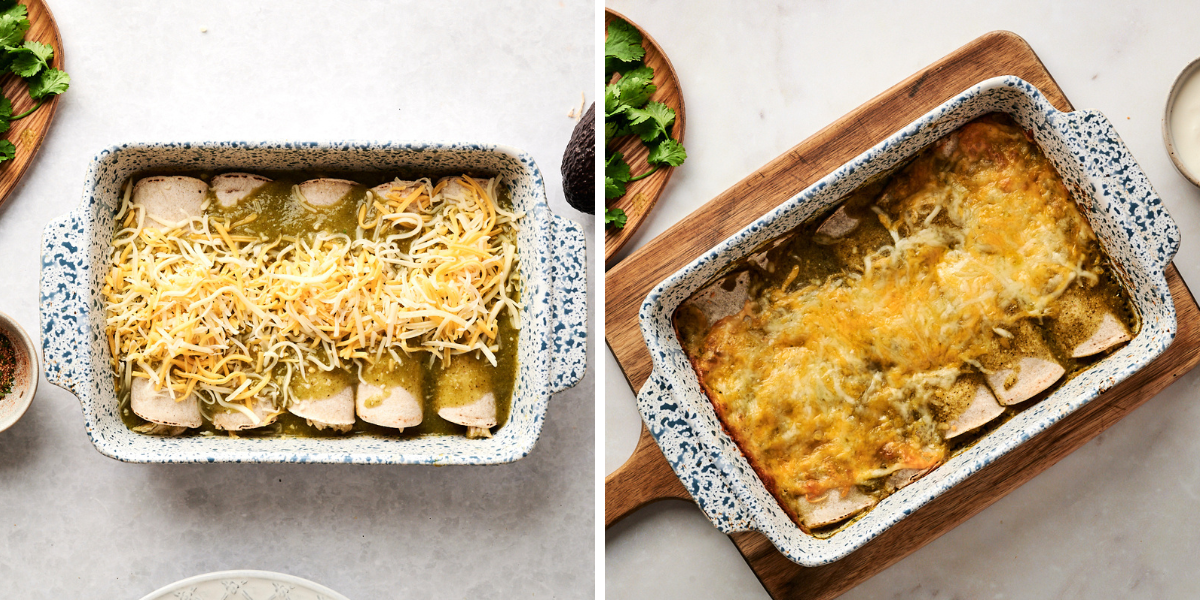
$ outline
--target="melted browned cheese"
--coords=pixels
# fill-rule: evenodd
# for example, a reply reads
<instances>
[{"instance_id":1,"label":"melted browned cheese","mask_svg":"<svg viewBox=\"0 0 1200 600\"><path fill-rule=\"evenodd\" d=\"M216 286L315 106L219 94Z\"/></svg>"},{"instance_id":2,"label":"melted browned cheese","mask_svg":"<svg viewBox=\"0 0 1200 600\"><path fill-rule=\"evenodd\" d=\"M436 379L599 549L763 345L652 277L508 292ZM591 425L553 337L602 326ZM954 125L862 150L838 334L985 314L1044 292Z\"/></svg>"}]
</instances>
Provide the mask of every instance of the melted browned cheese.
<instances>
[{"instance_id":1,"label":"melted browned cheese","mask_svg":"<svg viewBox=\"0 0 1200 600\"><path fill-rule=\"evenodd\" d=\"M971 122L933 145L889 179L866 187L847 198L847 209L863 220L853 233L835 242L813 240L812 224L772 252L768 269L753 268L757 278L752 297L740 312L708 326L703 316L685 306L675 318L681 337L724 424L771 489L794 517L798 499L817 502L833 489L845 494L853 487L882 495L882 478L900 469L929 469L947 458L946 422L965 407L950 392L961 375L979 372L981 356L1012 345L1013 333L1054 314L1055 300L1067 291L1096 285L1104 271L1096 238L1046 157L1009 118L990 116Z\"/></svg>"}]
</instances>

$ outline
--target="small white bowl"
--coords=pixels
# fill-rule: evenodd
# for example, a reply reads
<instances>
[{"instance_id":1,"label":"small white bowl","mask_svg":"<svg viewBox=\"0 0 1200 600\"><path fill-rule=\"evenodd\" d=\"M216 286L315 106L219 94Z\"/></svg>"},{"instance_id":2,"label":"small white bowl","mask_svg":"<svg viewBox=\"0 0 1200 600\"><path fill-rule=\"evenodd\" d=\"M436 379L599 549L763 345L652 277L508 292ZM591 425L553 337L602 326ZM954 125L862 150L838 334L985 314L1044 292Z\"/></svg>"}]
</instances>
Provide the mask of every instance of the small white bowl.
<instances>
[{"instance_id":1,"label":"small white bowl","mask_svg":"<svg viewBox=\"0 0 1200 600\"><path fill-rule=\"evenodd\" d=\"M1172 131L1172 119L1174 115L1175 105L1182 84L1193 76L1200 76L1200 57L1188 64L1181 72L1174 82L1169 92L1164 111L1162 130L1165 145L1172 162L1179 173L1194 185L1200 187L1200 173L1193 173L1187 168L1177 154Z\"/></svg>"},{"instance_id":2,"label":"small white bowl","mask_svg":"<svg viewBox=\"0 0 1200 600\"><path fill-rule=\"evenodd\" d=\"M22 327L10 316L0 312L0 334L8 338L15 354L16 366L10 392L0 399L0 431L4 431L14 424L23 416L30 405L37 389L40 371L35 346Z\"/></svg>"}]
</instances>

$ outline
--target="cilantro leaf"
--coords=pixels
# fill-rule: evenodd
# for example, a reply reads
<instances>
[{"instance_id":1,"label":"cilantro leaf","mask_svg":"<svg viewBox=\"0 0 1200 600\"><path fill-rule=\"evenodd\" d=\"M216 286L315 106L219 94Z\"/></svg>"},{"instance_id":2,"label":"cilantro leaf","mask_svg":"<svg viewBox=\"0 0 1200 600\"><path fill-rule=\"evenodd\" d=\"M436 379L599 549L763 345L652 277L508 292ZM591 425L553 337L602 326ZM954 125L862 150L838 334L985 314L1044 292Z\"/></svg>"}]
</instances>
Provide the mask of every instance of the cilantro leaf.
<instances>
[{"instance_id":1,"label":"cilantro leaf","mask_svg":"<svg viewBox=\"0 0 1200 600\"><path fill-rule=\"evenodd\" d=\"M614 227L619 229L624 227L627 221L627 216L622 209L619 208L605 209L605 225Z\"/></svg>"},{"instance_id":2,"label":"cilantro leaf","mask_svg":"<svg viewBox=\"0 0 1200 600\"><path fill-rule=\"evenodd\" d=\"M605 81L611 80L613 74L618 72L626 68L626 65L616 58L610 57L605 57Z\"/></svg>"},{"instance_id":3,"label":"cilantro leaf","mask_svg":"<svg viewBox=\"0 0 1200 600\"><path fill-rule=\"evenodd\" d=\"M605 195L606 199L610 199L617 198L623 195L625 187L623 183L620 183L609 177L605 177Z\"/></svg>"},{"instance_id":4,"label":"cilantro leaf","mask_svg":"<svg viewBox=\"0 0 1200 600\"><path fill-rule=\"evenodd\" d=\"M9 48L7 53L11 61L11 71L24 78L28 78L34 76L44 68L48 68L48 62L53 56L53 47L33 41L26 41L22 48Z\"/></svg>"},{"instance_id":5,"label":"cilantro leaf","mask_svg":"<svg viewBox=\"0 0 1200 600\"><path fill-rule=\"evenodd\" d=\"M53 46L34 41L26 41L23 46L23 47L32 51L40 58L47 63L54 57L54 50Z\"/></svg>"},{"instance_id":6,"label":"cilantro leaf","mask_svg":"<svg viewBox=\"0 0 1200 600\"><path fill-rule=\"evenodd\" d=\"M37 101L45 97L63 93L68 89L70 81L70 77L66 72L56 69L50 68L44 70L38 75L28 82L30 96Z\"/></svg>"},{"instance_id":7,"label":"cilantro leaf","mask_svg":"<svg viewBox=\"0 0 1200 600\"><path fill-rule=\"evenodd\" d=\"M6 16L10 15L18 19L23 19L27 17L27 7L24 5L19 3L15 0L4 0L0 2L0 16Z\"/></svg>"},{"instance_id":8,"label":"cilantro leaf","mask_svg":"<svg viewBox=\"0 0 1200 600\"><path fill-rule=\"evenodd\" d=\"M643 64L641 66L625 71L622 75L622 77L631 77L643 79L648 81L652 81L654 72L653 68Z\"/></svg>"},{"instance_id":9,"label":"cilantro leaf","mask_svg":"<svg viewBox=\"0 0 1200 600\"><path fill-rule=\"evenodd\" d=\"M650 150L647 162L656 165L675 167L680 166L686 159L687 155L683 145L679 141L672 139L666 139Z\"/></svg>"},{"instance_id":10,"label":"cilantro leaf","mask_svg":"<svg viewBox=\"0 0 1200 600\"><path fill-rule=\"evenodd\" d=\"M614 152L613 155L606 160L605 171L606 176L617 178L623 181L627 181L630 176L630 166L624 161L624 157L621 152Z\"/></svg>"},{"instance_id":11,"label":"cilantro leaf","mask_svg":"<svg viewBox=\"0 0 1200 600\"><path fill-rule=\"evenodd\" d=\"M643 142L650 143L662 136L669 136L669 130L675 119L676 115L674 110L664 104L656 102L649 102L643 109L633 108L627 110L627 115L632 130L639 135Z\"/></svg>"},{"instance_id":12,"label":"cilantro leaf","mask_svg":"<svg viewBox=\"0 0 1200 600\"><path fill-rule=\"evenodd\" d=\"M610 84L605 87L605 114L606 118L614 116L624 111L627 107L620 99L620 88L615 84Z\"/></svg>"},{"instance_id":13,"label":"cilantro leaf","mask_svg":"<svg viewBox=\"0 0 1200 600\"><path fill-rule=\"evenodd\" d=\"M0 15L0 46L16 46L21 43L27 30L31 27L28 19L23 16L16 16L10 12Z\"/></svg>"},{"instance_id":14,"label":"cilantro leaf","mask_svg":"<svg viewBox=\"0 0 1200 600\"><path fill-rule=\"evenodd\" d=\"M8 130L13 116L11 101L6 97L0 96L0 134Z\"/></svg>"},{"instance_id":15,"label":"cilantro leaf","mask_svg":"<svg viewBox=\"0 0 1200 600\"><path fill-rule=\"evenodd\" d=\"M617 123L609 122L605 122L605 145L606 147L610 144L611 140L615 137L617 133L618 127Z\"/></svg>"},{"instance_id":16,"label":"cilantro leaf","mask_svg":"<svg viewBox=\"0 0 1200 600\"><path fill-rule=\"evenodd\" d=\"M645 51L641 44L642 36L636 28L622 20L617 19L608 24L605 46L606 69L610 58L614 59L613 72L620 71L620 63L631 63L639 61L643 58Z\"/></svg>"},{"instance_id":17,"label":"cilantro leaf","mask_svg":"<svg viewBox=\"0 0 1200 600\"><path fill-rule=\"evenodd\" d=\"M605 191L606 199L612 199L624 195L627 184L631 178L631 173L629 165L625 161L623 155L619 152L614 152L612 156L607 159L605 167Z\"/></svg>"},{"instance_id":18,"label":"cilantro leaf","mask_svg":"<svg viewBox=\"0 0 1200 600\"><path fill-rule=\"evenodd\" d=\"M647 102L650 96L658 89L652 80L652 69L646 68L629 72L621 76L614 85L620 102L630 107L637 108L643 107Z\"/></svg>"},{"instance_id":19,"label":"cilantro leaf","mask_svg":"<svg viewBox=\"0 0 1200 600\"><path fill-rule=\"evenodd\" d=\"M0 162L9 160L15 157L16 150L14 145L7 140L0 140Z\"/></svg>"}]
</instances>

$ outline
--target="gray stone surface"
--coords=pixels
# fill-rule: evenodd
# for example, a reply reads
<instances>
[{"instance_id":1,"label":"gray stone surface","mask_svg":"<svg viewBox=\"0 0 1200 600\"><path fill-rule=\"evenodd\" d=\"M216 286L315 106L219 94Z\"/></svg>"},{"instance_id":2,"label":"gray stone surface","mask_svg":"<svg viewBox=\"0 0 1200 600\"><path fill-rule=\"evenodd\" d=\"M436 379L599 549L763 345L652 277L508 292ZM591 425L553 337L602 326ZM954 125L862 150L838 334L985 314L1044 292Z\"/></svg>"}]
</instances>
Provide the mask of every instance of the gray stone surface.
<instances>
[{"instance_id":1,"label":"gray stone surface","mask_svg":"<svg viewBox=\"0 0 1200 600\"><path fill-rule=\"evenodd\" d=\"M594 595L594 376L591 369L580 385L552 399L541 440L528 459L500 467L360 467L329 465L131 465L105 458L91 448L75 397L44 382L26 417L0 437L0 596L18 598L137 598L178 579L214 570L259 568L309 578L353 598L580 598ZM66 67L73 79L39 158L0 211L0 309L15 317L36 336L40 229L78 204L87 163L98 150L123 141L210 140L433 140L502 142L530 152L541 165L552 209L581 223L592 246L594 219L570 209L563 199L558 162L575 122L566 115L586 93L593 100L595 10L593 2L429 3L262 1L96 3L64 0L50 3L64 38Z\"/></svg>"}]
</instances>

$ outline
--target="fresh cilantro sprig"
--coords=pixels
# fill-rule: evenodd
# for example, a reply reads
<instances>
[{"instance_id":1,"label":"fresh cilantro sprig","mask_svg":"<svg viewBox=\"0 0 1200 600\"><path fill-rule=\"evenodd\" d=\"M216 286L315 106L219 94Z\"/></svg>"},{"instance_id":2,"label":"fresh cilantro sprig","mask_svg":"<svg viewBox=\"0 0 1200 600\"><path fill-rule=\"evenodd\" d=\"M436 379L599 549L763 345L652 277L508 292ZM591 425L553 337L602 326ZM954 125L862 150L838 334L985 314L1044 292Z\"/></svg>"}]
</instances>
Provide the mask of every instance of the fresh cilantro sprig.
<instances>
[{"instance_id":1,"label":"fresh cilantro sprig","mask_svg":"<svg viewBox=\"0 0 1200 600\"><path fill-rule=\"evenodd\" d=\"M30 98L36 101L32 107L18 115L13 115L11 101L0 92L0 133L7 131L12 122L23 118L34 112L48 99L67 90L70 82L70 76L65 72L50 66L54 53L53 46L35 41L24 41L25 36L30 27L26 7L15 0L0 0L0 76L10 72L25 80ZM8 140L0 140L0 163L12 159L16 152L15 146Z\"/></svg>"},{"instance_id":2,"label":"fresh cilantro sprig","mask_svg":"<svg viewBox=\"0 0 1200 600\"><path fill-rule=\"evenodd\" d=\"M627 217L623 210L619 208L606 208L605 213L605 225L617 228L623 228L627 222Z\"/></svg>"},{"instance_id":3,"label":"fresh cilantro sprig","mask_svg":"<svg viewBox=\"0 0 1200 600\"><path fill-rule=\"evenodd\" d=\"M636 28L621 20L614 20L608 25L605 46L605 62L606 80L610 82L605 89L605 144L606 148L605 185L606 200L618 199L625 194L628 184L649 176L662 167L680 166L686 160L686 151L680 142L672 138L672 130L676 115L675 111L664 104L649 100L658 87L653 83L653 69L643 63L645 51L642 45L643 38ZM610 149L612 140L622 136L637 136L649 150L646 170L635 176L621 153ZM627 218L620 209L607 209L606 214L606 226L623 227Z\"/></svg>"}]
</instances>

